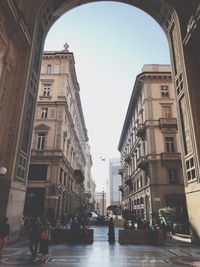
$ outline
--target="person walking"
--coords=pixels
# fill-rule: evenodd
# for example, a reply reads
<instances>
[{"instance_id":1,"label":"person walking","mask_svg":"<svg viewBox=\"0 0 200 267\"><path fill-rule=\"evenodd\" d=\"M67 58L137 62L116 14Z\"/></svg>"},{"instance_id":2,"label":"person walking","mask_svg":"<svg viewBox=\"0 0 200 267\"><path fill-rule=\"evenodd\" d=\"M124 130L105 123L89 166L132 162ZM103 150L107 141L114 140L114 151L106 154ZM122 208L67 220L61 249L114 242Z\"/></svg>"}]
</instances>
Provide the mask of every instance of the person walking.
<instances>
[{"instance_id":1,"label":"person walking","mask_svg":"<svg viewBox=\"0 0 200 267\"><path fill-rule=\"evenodd\" d=\"M41 260L42 262L46 262L47 258L47 254L49 254L49 243L51 239L50 228L49 230L49 225L50 224L46 223L42 226L40 237L40 240L39 253L43 254L42 255Z\"/></svg>"},{"instance_id":2,"label":"person walking","mask_svg":"<svg viewBox=\"0 0 200 267\"><path fill-rule=\"evenodd\" d=\"M114 225L113 218L111 217L108 222L108 240L110 244L114 244L115 242L115 230Z\"/></svg>"},{"instance_id":3,"label":"person walking","mask_svg":"<svg viewBox=\"0 0 200 267\"><path fill-rule=\"evenodd\" d=\"M38 251L38 247L40 240L40 236L41 228L40 230L41 225L40 224L40 220L38 219L32 219L30 223L29 236L29 248L31 252L31 256L34 260L36 256Z\"/></svg>"},{"instance_id":4,"label":"person walking","mask_svg":"<svg viewBox=\"0 0 200 267\"><path fill-rule=\"evenodd\" d=\"M2 218L2 219L0 223L0 258L2 258L2 253L4 249L9 238L9 230L10 226L9 228L8 218L6 217Z\"/></svg>"},{"instance_id":5,"label":"person walking","mask_svg":"<svg viewBox=\"0 0 200 267\"><path fill-rule=\"evenodd\" d=\"M72 219L72 221L70 227L70 234L72 243L79 243L80 241L80 224L78 220L77 216L74 216Z\"/></svg>"}]
</instances>

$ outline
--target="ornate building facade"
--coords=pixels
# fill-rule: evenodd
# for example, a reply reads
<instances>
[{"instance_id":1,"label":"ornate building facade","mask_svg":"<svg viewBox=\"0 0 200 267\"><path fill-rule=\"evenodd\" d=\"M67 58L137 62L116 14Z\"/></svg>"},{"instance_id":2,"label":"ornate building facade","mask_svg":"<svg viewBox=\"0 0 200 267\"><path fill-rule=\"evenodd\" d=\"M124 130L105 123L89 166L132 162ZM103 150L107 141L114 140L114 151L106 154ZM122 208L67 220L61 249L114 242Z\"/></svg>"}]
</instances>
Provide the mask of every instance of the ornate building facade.
<instances>
[{"instance_id":1,"label":"ornate building facade","mask_svg":"<svg viewBox=\"0 0 200 267\"><path fill-rule=\"evenodd\" d=\"M15 0L1 0L0 5L0 125L4 125L0 129L0 168L4 167L8 170L6 174L0 174L0 216L8 216L10 221L12 237L16 235L20 227L23 212L27 181L33 125L37 98L37 94L44 43L47 33L55 21L61 17L64 13L82 4L87 4L91 1L57 0L31 0L27 1ZM200 95L199 85L200 81L199 71L200 59L200 7L199 0L156 0L152 1L146 0L135 0L131 1L123 0L122 2L138 8L145 12L156 20L165 33L168 41L171 59L173 83L175 88L178 113L178 127L180 131L181 147L183 163L183 172L189 217L193 242L200 243L200 208L198 202L200 195L200 115L200 107L199 103ZM134 25L130 25L133 29L134 35Z\"/></svg>"},{"instance_id":2,"label":"ornate building facade","mask_svg":"<svg viewBox=\"0 0 200 267\"><path fill-rule=\"evenodd\" d=\"M119 150L121 153L121 159L122 169L119 171L122 176L122 184L120 187L123 197L123 208L130 211L136 216L152 222L153 219L158 219L158 212L160 208L171 207L176 211L177 219L184 221L187 217L185 196L181 162L180 143L178 133L177 114L174 88L172 82L170 65L158 65L144 65L142 72L137 76L130 101L123 128L119 144Z\"/></svg>"},{"instance_id":3,"label":"ornate building facade","mask_svg":"<svg viewBox=\"0 0 200 267\"><path fill-rule=\"evenodd\" d=\"M63 216L67 216L75 212L86 212L91 194L91 190L90 186L92 161L89 148L87 132L84 119L79 92L80 90L76 75L74 58L73 53L69 52L66 44L64 51L56 51L44 52L43 57L35 117L33 134L32 139L30 164L28 178L28 184L25 205L25 212L37 216L45 216L49 218L59 218Z\"/></svg>"}]
</instances>

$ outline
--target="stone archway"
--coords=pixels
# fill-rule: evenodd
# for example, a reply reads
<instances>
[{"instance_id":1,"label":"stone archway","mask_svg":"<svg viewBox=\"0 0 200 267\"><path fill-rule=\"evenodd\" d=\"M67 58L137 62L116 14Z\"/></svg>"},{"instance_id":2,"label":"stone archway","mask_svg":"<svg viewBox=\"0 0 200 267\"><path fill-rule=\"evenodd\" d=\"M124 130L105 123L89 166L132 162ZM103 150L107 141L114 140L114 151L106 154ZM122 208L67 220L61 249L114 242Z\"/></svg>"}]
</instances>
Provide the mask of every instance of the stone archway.
<instances>
[{"instance_id":1,"label":"stone archway","mask_svg":"<svg viewBox=\"0 0 200 267\"><path fill-rule=\"evenodd\" d=\"M5 166L8 170L6 175L0 177L0 215L8 215L11 220L13 236L17 233L23 210L26 186L26 181L29 158L31 136L36 102L41 60L44 42L47 33L52 24L63 14L69 10L82 4L92 2L87 0L74 1L58 0L31 0L27 1L19 0L2 0L0 6L0 126L0 167ZM169 43L174 82L178 104L178 120L181 136L183 165L187 203L193 238L196 243L200 237L200 214L198 204L200 193L199 177L200 159L200 141L198 137L200 132L200 108L198 101L200 94L199 86L200 82L199 72L200 58L199 48L200 42L200 6L198 0L176 0L142 0L122 0L121 2L126 3L141 9L149 14L158 22L165 32Z\"/></svg>"}]
</instances>

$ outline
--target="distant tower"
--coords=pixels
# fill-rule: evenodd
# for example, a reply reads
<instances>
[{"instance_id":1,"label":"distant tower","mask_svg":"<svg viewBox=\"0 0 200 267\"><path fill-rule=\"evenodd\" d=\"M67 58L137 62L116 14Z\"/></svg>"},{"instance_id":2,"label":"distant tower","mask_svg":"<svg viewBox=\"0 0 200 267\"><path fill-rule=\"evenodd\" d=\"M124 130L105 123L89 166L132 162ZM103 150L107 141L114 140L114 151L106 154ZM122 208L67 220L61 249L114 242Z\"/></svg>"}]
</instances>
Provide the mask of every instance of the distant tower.
<instances>
[{"instance_id":1,"label":"distant tower","mask_svg":"<svg viewBox=\"0 0 200 267\"><path fill-rule=\"evenodd\" d=\"M121 167L119 158L114 158L116 159L110 159L109 162L109 174L108 187L108 191L107 202L108 200L107 207L113 205L120 206L121 204L121 194L119 190L119 186L121 185L121 177L119 174L119 170Z\"/></svg>"}]
</instances>

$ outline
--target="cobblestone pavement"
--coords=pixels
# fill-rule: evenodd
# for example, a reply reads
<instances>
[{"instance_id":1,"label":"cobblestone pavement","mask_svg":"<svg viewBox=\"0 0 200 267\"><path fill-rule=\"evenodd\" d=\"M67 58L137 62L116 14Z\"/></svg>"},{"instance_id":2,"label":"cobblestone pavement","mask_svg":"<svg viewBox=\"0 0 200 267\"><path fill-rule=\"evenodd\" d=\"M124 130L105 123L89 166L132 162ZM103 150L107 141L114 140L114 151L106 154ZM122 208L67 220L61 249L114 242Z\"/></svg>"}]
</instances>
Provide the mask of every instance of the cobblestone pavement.
<instances>
[{"instance_id":1,"label":"cobblestone pavement","mask_svg":"<svg viewBox=\"0 0 200 267\"><path fill-rule=\"evenodd\" d=\"M107 227L90 227L94 229L94 240L93 244L87 245L68 245L64 244L54 245L50 245L50 253L48 259L45 264L50 267L64 266L69 267L96 267L100 266L105 267L112 267L110 266L123 267L139 266L146 267L167 267L171 266L175 267L186 266L191 266L200 267L200 247L191 245L190 239L179 236L175 236L169 241L162 246L131 245L120 245L118 242L118 232L119 228L116 228L116 242L114 245L110 245L107 241ZM15 266L21 266L25 267L28 266L34 267L43 265L40 261L39 255L33 262L29 254L27 240L10 245L5 249L3 258L0 262L0 266L12 267Z\"/></svg>"}]
</instances>

